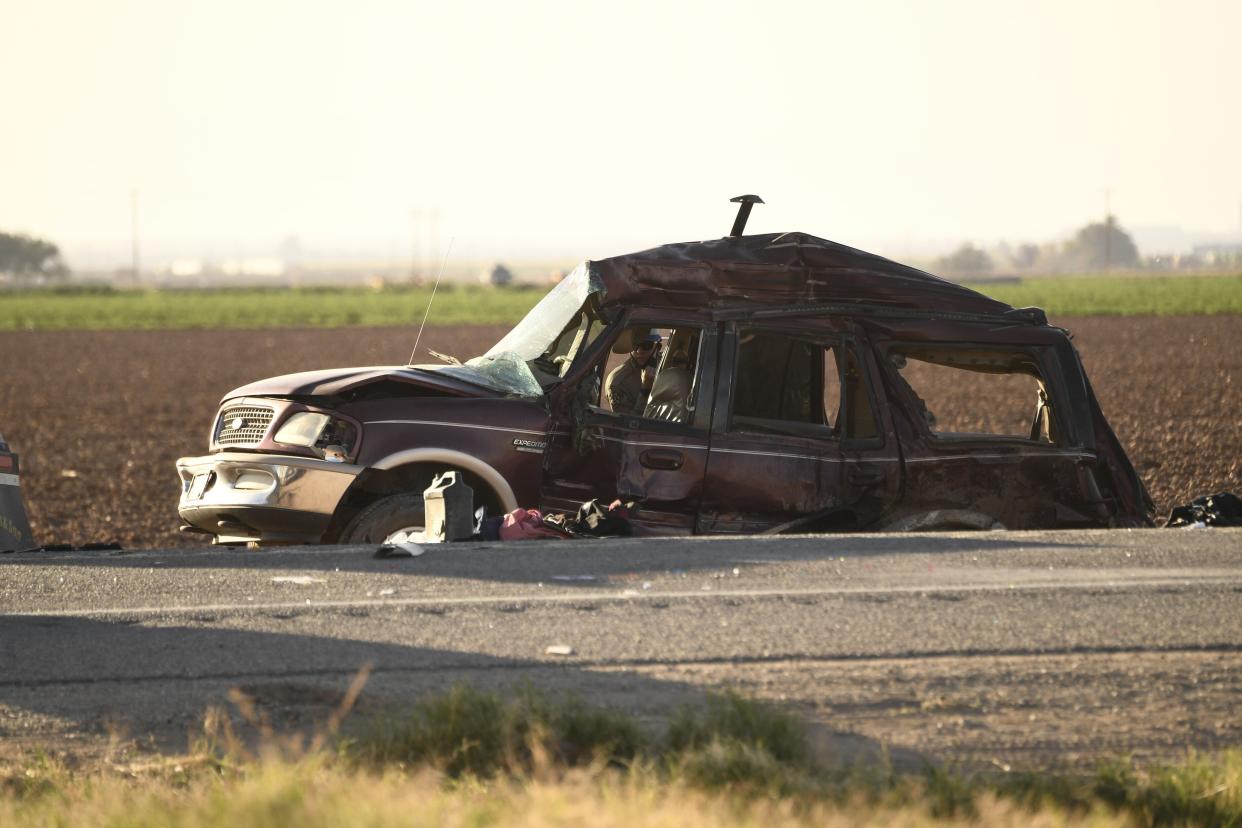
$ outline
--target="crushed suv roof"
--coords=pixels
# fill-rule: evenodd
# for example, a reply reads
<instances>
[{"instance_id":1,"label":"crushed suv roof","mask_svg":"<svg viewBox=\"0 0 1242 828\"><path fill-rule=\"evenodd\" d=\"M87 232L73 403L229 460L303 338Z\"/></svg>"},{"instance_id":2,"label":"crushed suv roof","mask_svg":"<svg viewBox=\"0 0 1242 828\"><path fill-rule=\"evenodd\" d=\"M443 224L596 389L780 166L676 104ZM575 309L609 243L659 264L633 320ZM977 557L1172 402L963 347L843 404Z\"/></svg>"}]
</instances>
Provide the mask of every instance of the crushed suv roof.
<instances>
[{"instance_id":1,"label":"crushed suv roof","mask_svg":"<svg viewBox=\"0 0 1242 828\"><path fill-rule=\"evenodd\" d=\"M592 275L602 280L607 290L602 304L633 303L672 307L707 304L716 307L762 304L785 305L808 303L839 305L860 304L937 312L1001 315L1013 310L1011 306L930 274L873 254L804 233L788 232L669 244L634 253L591 262Z\"/></svg>"}]
</instances>

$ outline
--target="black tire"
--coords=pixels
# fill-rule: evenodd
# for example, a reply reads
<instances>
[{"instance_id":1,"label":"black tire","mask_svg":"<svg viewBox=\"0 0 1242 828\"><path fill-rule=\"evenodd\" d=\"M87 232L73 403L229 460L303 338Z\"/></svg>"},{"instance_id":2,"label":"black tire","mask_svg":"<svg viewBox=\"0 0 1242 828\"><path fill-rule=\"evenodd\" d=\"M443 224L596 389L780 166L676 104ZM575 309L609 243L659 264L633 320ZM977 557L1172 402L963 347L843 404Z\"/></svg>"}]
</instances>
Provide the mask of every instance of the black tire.
<instances>
[{"instance_id":1,"label":"black tire","mask_svg":"<svg viewBox=\"0 0 1242 828\"><path fill-rule=\"evenodd\" d=\"M397 531L409 528L422 529L425 525L424 497L420 494L399 494L386 497L363 509L350 523L342 533L339 540L340 544L378 544Z\"/></svg>"}]
</instances>

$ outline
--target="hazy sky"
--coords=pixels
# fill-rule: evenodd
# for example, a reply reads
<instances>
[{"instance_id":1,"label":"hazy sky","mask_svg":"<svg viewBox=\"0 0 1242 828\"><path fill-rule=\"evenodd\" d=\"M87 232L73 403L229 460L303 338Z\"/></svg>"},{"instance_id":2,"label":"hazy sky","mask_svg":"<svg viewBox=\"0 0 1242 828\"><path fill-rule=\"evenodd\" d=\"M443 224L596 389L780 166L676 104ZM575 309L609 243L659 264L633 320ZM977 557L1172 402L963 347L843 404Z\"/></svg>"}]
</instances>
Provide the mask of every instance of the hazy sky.
<instances>
[{"instance_id":1,"label":"hazy sky","mask_svg":"<svg viewBox=\"0 0 1242 828\"><path fill-rule=\"evenodd\" d=\"M72 256L128 258L131 190L138 190L143 248L189 255L270 252L292 234L305 248L407 256L413 243L412 209L439 208L441 247L452 237L457 255L597 257L671 241L724 235L732 220L731 196L752 191L766 198L750 220L753 232L797 229L894 254L943 240L1048 240L1102 214L1106 187L1122 225L1171 225L1236 234L1242 218L1242 73L1237 56L1242 10L1239 0L805 2L352 2L0 0L0 229L51 237Z\"/></svg>"}]
</instances>

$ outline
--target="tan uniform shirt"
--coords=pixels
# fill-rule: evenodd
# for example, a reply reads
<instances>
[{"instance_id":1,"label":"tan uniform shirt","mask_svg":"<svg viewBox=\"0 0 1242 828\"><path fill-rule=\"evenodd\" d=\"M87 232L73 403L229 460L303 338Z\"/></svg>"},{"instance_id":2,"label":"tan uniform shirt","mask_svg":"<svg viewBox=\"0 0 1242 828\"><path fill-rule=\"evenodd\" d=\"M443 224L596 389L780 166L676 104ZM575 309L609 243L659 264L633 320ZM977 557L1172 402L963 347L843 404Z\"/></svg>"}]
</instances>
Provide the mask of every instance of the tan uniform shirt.
<instances>
[{"instance_id":1,"label":"tan uniform shirt","mask_svg":"<svg viewBox=\"0 0 1242 828\"><path fill-rule=\"evenodd\" d=\"M642 386L643 370L632 356L612 371L607 378L605 387L608 399L614 412L641 416L646 406L649 391Z\"/></svg>"}]
</instances>

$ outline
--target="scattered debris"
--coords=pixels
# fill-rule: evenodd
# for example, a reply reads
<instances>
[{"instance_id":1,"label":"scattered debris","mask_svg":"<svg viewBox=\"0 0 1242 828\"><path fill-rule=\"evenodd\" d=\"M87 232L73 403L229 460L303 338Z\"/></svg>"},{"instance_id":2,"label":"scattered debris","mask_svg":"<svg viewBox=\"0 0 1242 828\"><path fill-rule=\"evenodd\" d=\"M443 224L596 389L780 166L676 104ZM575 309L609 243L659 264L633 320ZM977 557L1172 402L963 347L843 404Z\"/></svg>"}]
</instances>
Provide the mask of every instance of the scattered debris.
<instances>
[{"instance_id":1,"label":"scattered debris","mask_svg":"<svg viewBox=\"0 0 1242 828\"><path fill-rule=\"evenodd\" d=\"M271 578L271 583L285 583L299 585L310 585L318 583L326 583L326 579L312 577L310 576L276 576Z\"/></svg>"},{"instance_id":2,"label":"scattered debris","mask_svg":"<svg viewBox=\"0 0 1242 828\"><path fill-rule=\"evenodd\" d=\"M571 656L575 654L574 648L568 645L561 645L551 645L545 648L545 655L567 656Z\"/></svg>"},{"instance_id":3,"label":"scattered debris","mask_svg":"<svg viewBox=\"0 0 1242 828\"><path fill-rule=\"evenodd\" d=\"M1195 498L1190 504L1179 506L1173 509L1165 526L1185 528L1205 528L1213 526L1242 526L1242 499L1227 491Z\"/></svg>"},{"instance_id":4,"label":"scattered debris","mask_svg":"<svg viewBox=\"0 0 1242 828\"><path fill-rule=\"evenodd\" d=\"M378 594L380 597L393 596L397 591L393 588L387 588L379 591Z\"/></svg>"},{"instance_id":5,"label":"scattered debris","mask_svg":"<svg viewBox=\"0 0 1242 828\"><path fill-rule=\"evenodd\" d=\"M378 547L374 555L375 558L412 557L417 557L422 555L426 551L423 546L412 542L396 542L384 544Z\"/></svg>"},{"instance_id":6,"label":"scattered debris","mask_svg":"<svg viewBox=\"0 0 1242 828\"><path fill-rule=\"evenodd\" d=\"M570 535L577 537L628 537L632 535L630 519L636 504L615 499L605 507L598 499L592 499L581 504L573 518L557 515L550 516L544 521L551 523Z\"/></svg>"},{"instance_id":7,"label":"scattered debris","mask_svg":"<svg viewBox=\"0 0 1242 828\"><path fill-rule=\"evenodd\" d=\"M78 471L73 469L62 469L60 472L60 477L66 479L77 479L80 475Z\"/></svg>"}]
</instances>

